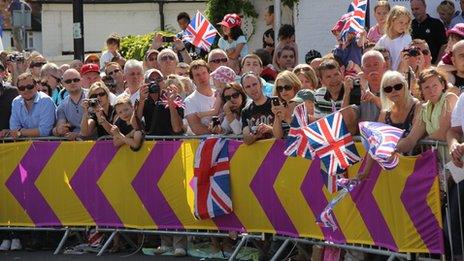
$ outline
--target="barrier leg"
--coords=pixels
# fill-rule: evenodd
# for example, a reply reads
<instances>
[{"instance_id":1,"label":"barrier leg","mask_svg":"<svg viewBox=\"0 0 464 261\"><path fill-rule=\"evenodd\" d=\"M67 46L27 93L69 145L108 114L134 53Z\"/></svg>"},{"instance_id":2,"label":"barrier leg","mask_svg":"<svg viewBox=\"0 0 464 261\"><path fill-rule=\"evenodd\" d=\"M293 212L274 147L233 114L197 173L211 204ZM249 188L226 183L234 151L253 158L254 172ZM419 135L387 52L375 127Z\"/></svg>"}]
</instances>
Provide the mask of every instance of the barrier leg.
<instances>
[{"instance_id":1,"label":"barrier leg","mask_svg":"<svg viewBox=\"0 0 464 261\"><path fill-rule=\"evenodd\" d=\"M138 245L135 244L132 239L128 237L126 233L120 233L120 234L126 241L127 242L128 242L131 247L135 249L138 249Z\"/></svg>"},{"instance_id":2,"label":"barrier leg","mask_svg":"<svg viewBox=\"0 0 464 261\"><path fill-rule=\"evenodd\" d=\"M55 255L59 254L67 239L70 233L70 228L67 228L65 231L65 232L59 244L54 252L54 256Z\"/></svg>"},{"instance_id":3,"label":"barrier leg","mask_svg":"<svg viewBox=\"0 0 464 261\"><path fill-rule=\"evenodd\" d=\"M101 256L108 247L118 232L118 230L114 230L108 239L105 243L102 248L98 253L97 256Z\"/></svg>"},{"instance_id":4,"label":"barrier leg","mask_svg":"<svg viewBox=\"0 0 464 261\"><path fill-rule=\"evenodd\" d=\"M287 246L291 241L290 239L286 239L280 247L272 258L271 261L277 261L279 257L285 249Z\"/></svg>"},{"instance_id":5,"label":"barrier leg","mask_svg":"<svg viewBox=\"0 0 464 261\"><path fill-rule=\"evenodd\" d=\"M230 261L235 260L235 259L239 252L241 248L244 244L246 241L248 237L247 235L244 235L239 243L232 254L228 260Z\"/></svg>"}]
</instances>

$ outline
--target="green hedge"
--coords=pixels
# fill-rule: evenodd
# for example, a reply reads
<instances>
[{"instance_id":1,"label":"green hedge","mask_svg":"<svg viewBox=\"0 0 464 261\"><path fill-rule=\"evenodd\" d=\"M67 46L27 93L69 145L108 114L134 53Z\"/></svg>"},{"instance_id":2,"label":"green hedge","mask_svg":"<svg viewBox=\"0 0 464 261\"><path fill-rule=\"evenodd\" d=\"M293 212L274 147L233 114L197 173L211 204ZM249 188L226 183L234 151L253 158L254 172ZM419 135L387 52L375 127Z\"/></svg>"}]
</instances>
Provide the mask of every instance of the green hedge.
<instances>
[{"instance_id":1,"label":"green hedge","mask_svg":"<svg viewBox=\"0 0 464 261\"><path fill-rule=\"evenodd\" d=\"M122 56L126 59L136 59L142 61L145 53L149 48L152 42L154 36L156 32L152 32L142 35L132 35L126 36L121 38L120 51ZM175 35L171 32L161 31L157 31L166 36L172 36Z\"/></svg>"}]
</instances>

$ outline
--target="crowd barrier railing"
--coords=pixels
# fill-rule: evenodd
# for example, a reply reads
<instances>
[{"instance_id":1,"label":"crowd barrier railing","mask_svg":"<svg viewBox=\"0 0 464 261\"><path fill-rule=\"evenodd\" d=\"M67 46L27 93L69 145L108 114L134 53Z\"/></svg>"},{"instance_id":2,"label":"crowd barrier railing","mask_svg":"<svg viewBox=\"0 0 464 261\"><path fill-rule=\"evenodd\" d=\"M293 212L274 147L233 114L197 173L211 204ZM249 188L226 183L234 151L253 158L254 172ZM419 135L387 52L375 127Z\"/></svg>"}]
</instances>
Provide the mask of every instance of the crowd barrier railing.
<instances>
[{"instance_id":1,"label":"crowd barrier railing","mask_svg":"<svg viewBox=\"0 0 464 261\"><path fill-rule=\"evenodd\" d=\"M103 253L117 233L146 233L226 237L230 235L220 231L237 230L241 239L231 259L235 258L240 248L250 238L261 238L263 233L273 233L276 238L285 240L285 245L289 243L317 244L411 259L411 253L431 253L444 254L444 239L435 229L443 229L438 176L428 177L415 170L421 164L430 169L423 170L429 175L434 175L428 164L438 155L443 164L446 143L431 141L421 141L424 147L437 147L433 155L425 153L420 157L402 157L398 170L387 172L378 169L373 182L362 189L371 189L368 201L357 193L352 193L349 199L343 201L335 212L340 231L329 231L316 225L314 221L321 207L332 197L325 187L314 187L315 183L321 182L317 162L274 155L283 150L284 142L272 140L261 141L249 147L238 142L230 144L232 190L235 214L233 218L219 218L213 221L195 221L191 212L193 206L191 181L193 174L193 155L201 137L169 136L147 136L142 152L133 152L125 148L111 150L109 141L89 142L62 142L54 136L20 142L10 139L3 139L0 145L0 179L2 183L0 193L12 200L0 213L0 230L64 230L64 235L54 254L59 253L71 231L84 229L88 226L97 226L98 230L112 232L99 254ZM161 220L149 210L154 206L141 199L154 193L140 191L140 183L147 181L138 177L151 171L142 170L150 159L164 164L164 170L157 170L157 196L164 197L164 201L157 204L171 209L169 217L174 220ZM25 196L41 195L45 207L50 211L51 219L34 215L34 209L11 195L20 183L15 183L11 175L23 182L23 189L32 189L36 192ZM94 173L100 172L93 179L93 188L100 190L96 196L107 205L103 207L106 216L95 212L89 199L78 192L80 182L91 182L82 178L82 173ZM404 202L413 193L411 181L427 189L420 192L427 195L422 202L415 200L415 204L421 205L419 210L427 212L429 223L415 219L413 205ZM67 211L63 204L65 200L86 214L79 219L86 221L79 224L72 220L63 220L63 212ZM131 195L131 205L137 205L135 212L126 205L117 203L121 188L127 189L129 183L132 188L139 186L139 190ZM377 216L383 219L384 230L392 237L384 242L368 219ZM42 155L41 169L30 169L24 156ZM114 188L108 188L118 172L131 173ZM392 190L395 202L390 207L382 191L384 187ZM446 224L450 223L450 198L446 196L445 213ZM108 153L105 164L92 161L92 157L104 155ZM47 183L58 176L68 178L51 186ZM364 204L378 208L378 213L367 213ZM459 222L462 222L460 197L457 196ZM127 212L142 217L136 225ZM461 242L449 242L452 249L464 246ZM353 177L360 165L349 169L348 174ZM182 195L169 194L178 188L183 189ZM444 183L444 194L449 195L448 183ZM407 233L415 235L406 240L400 238ZM425 231L425 226L433 226L435 231ZM45 139L53 148L41 145ZM308 214L304 217L298 217L303 209ZM238 141L240 136L225 136ZM394 222L399 220L402 226L395 227ZM94 164L84 170L84 163ZM403 219L389 212L399 212ZM276 254L275 259L282 253L283 247ZM361 236L353 236L355 229ZM358 224L352 224L353 220L359 220ZM196 232L198 228L207 232ZM401 210L394 209L401 204ZM319 197L320 202L312 202ZM452 232L448 225L448 235ZM359 151L364 150L357 144ZM267 208L273 203L272 210ZM457 186L457 195L461 195ZM153 170L156 166L148 165ZM126 169L130 165L138 165ZM462 226L460 232L462 239Z\"/></svg>"}]
</instances>

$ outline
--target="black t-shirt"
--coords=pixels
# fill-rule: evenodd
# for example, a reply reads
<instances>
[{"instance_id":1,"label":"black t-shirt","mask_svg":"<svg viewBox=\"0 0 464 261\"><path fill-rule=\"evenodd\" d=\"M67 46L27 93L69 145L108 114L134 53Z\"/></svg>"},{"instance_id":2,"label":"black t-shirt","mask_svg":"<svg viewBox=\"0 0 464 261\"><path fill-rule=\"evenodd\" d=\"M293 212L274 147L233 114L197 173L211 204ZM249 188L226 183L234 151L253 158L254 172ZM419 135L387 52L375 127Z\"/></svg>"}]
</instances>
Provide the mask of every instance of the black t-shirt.
<instances>
[{"instance_id":1,"label":"black t-shirt","mask_svg":"<svg viewBox=\"0 0 464 261\"><path fill-rule=\"evenodd\" d=\"M90 118L94 120L96 125L97 131L97 136L100 137L110 135L104 128L103 126L98 123L98 119L95 113L91 112L93 113L90 113ZM109 123L113 123L115 114L115 110L114 110L113 106L109 105L108 114L107 116L106 114L106 119Z\"/></svg>"},{"instance_id":2,"label":"black t-shirt","mask_svg":"<svg viewBox=\"0 0 464 261\"><path fill-rule=\"evenodd\" d=\"M455 77L455 81L454 86L457 86L455 87L459 88L460 93L463 93L464 89L464 78L458 76L456 72L454 72L453 75Z\"/></svg>"},{"instance_id":3,"label":"black t-shirt","mask_svg":"<svg viewBox=\"0 0 464 261\"><path fill-rule=\"evenodd\" d=\"M13 99L19 95L17 88L9 85L6 85L4 82L4 86L0 88L0 130L7 129L9 129L9 119L10 121L12 103Z\"/></svg>"},{"instance_id":4,"label":"black t-shirt","mask_svg":"<svg viewBox=\"0 0 464 261\"><path fill-rule=\"evenodd\" d=\"M126 135L130 133L133 129L132 125L128 124L123 120L120 118L118 118L115 122L114 124L118 127L121 133L121 134Z\"/></svg>"},{"instance_id":5,"label":"black t-shirt","mask_svg":"<svg viewBox=\"0 0 464 261\"><path fill-rule=\"evenodd\" d=\"M271 104L271 99L266 97L266 102L262 105L256 105L254 101L246 105L243 109L241 113L242 124L242 128L249 127L251 132L254 126L255 127L262 123L272 126L274 121L274 115L271 109L272 105Z\"/></svg>"},{"instance_id":6,"label":"black t-shirt","mask_svg":"<svg viewBox=\"0 0 464 261\"><path fill-rule=\"evenodd\" d=\"M432 58L432 63L436 63L437 57L440 49L442 45L447 43L446 33L445 28L442 22L438 19L433 18L428 15L425 21L419 24L415 18L412 22L412 30L411 35L413 39L421 39L425 40L428 44L431 52Z\"/></svg>"},{"instance_id":7,"label":"black t-shirt","mask_svg":"<svg viewBox=\"0 0 464 261\"><path fill-rule=\"evenodd\" d=\"M169 108L165 108L165 105L160 102L160 100L155 101L151 98L145 99L143 114L145 121L145 132L149 135L174 135L180 133L176 133L172 130L171 119ZM181 108L177 108L177 112L182 119L184 116L184 110Z\"/></svg>"}]
</instances>

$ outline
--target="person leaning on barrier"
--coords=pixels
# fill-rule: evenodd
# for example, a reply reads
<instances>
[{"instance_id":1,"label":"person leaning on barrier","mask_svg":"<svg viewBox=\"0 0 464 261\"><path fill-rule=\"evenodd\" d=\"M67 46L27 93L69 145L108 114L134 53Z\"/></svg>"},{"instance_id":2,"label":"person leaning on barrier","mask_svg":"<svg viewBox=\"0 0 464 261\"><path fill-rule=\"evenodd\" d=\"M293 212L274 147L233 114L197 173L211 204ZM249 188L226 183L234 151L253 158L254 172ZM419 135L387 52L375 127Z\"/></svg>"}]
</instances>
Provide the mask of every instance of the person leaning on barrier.
<instances>
[{"instance_id":1,"label":"person leaning on barrier","mask_svg":"<svg viewBox=\"0 0 464 261\"><path fill-rule=\"evenodd\" d=\"M129 95L122 95L117 97L114 107L118 118L115 122L111 127L110 132L113 139L113 143L115 147L119 147L125 144L129 146L131 150L135 151L139 150L143 143L144 139L144 132L142 124L135 112L137 111L138 105L138 99L133 108Z\"/></svg>"},{"instance_id":2,"label":"person leaning on barrier","mask_svg":"<svg viewBox=\"0 0 464 261\"><path fill-rule=\"evenodd\" d=\"M0 80L0 138L3 138L7 133L10 128L9 125L9 121L11 116L12 102L14 98L18 96L19 93L17 88L10 85Z\"/></svg>"},{"instance_id":3,"label":"person leaning on barrier","mask_svg":"<svg viewBox=\"0 0 464 261\"><path fill-rule=\"evenodd\" d=\"M241 75L251 71L260 76L263 71L263 64L259 56L255 54L248 54L242 59L241 64ZM263 87L263 91L266 96L271 97L273 91L274 85L266 81L265 79L261 78L262 85ZM237 82L241 82L240 81L241 76L237 78Z\"/></svg>"},{"instance_id":4,"label":"person leaning on barrier","mask_svg":"<svg viewBox=\"0 0 464 261\"><path fill-rule=\"evenodd\" d=\"M181 135L183 132L183 125L182 121L184 113L184 110L175 102L176 98L181 99L179 95L179 89L182 89L182 83L176 75L169 75L166 81L163 80L163 76L161 72L155 69L151 69L145 72L145 81L146 85L142 86L140 92L141 101L138 107L137 116L145 119L145 132L149 135Z\"/></svg>"},{"instance_id":5,"label":"person leaning on barrier","mask_svg":"<svg viewBox=\"0 0 464 261\"><path fill-rule=\"evenodd\" d=\"M113 122L116 114L114 108L110 103L109 96L110 92L103 82L96 82L90 86L88 94L88 99L84 99L81 104L84 111L80 125L81 131L81 135L86 138L93 137L96 130L97 137L100 137L110 135L111 131L111 125Z\"/></svg>"},{"instance_id":6,"label":"person leaning on barrier","mask_svg":"<svg viewBox=\"0 0 464 261\"><path fill-rule=\"evenodd\" d=\"M298 78L293 72L289 71L284 71L279 73L276 79L274 91L273 95L277 96L278 100L273 100L271 109L275 116L273 126L273 134L276 139L280 139L286 137L290 128L290 124L292 120L293 110L296 104L292 100L301 88L301 82Z\"/></svg>"},{"instance_id":7,"label":"person leaning on barrier","mask_svg":"<svg viewBox=\"0 0 464 261\"><path fill-rule=\"evenodd\" d=\"M15 98L12 103L12 111L10 119L10 130L7 131L8 136L15 138L24 137L28 137L49 136L55 122L55 105L49 96L41 92L37 92L37 86L34 84L32 74L28 72L18 75L18 86L17 86L20 95Z\"/></svg>"},{"instance_id":8,"label":"person leaning on barrier","mask_svg":"<svg viewBox=\"0 0 464 261\"><path fill-rule=\"evenodd\" d=\"M448 236L453 244L453 253L455 256L455 260L462 260L463 256L463 251L461 248L461 243L464 239L461 236L460 232L462 228L463 216L459 217L459 200L461 203L460 210L464 209L464 181L462 181L457 184L451 181L452 182L448 182L449 186L449 203L451 225L451 235ZM459 98L451 116L451 127L447 133L447 142L452 162L459 168L463 168L464 144L463 140L464 126L464 97L462 94Z\"/></svg>"},{"instance_id":9,"label":"person leaning on barrier","mask_svg":"<svg viewBox=\"0 0 464 261\"><path fill-rule=\"evenodd\" d=\"M210 128L212 133L217 134L235 134L237 135L242 134L242 130L241 111L245 106L247 101L247 97L239 83L231 82L226 85L222 93L221 97L223 104L223 109L224 115L221 122L215 120L211 123Z\"/></svg>"},{"instance_id":10,"label":"person leaning on barrier","mask_svg":"<svg viewBox=\"0 0 464 261\"><path fill-rule=\"evenodd\" d=\"M185 116L188 122L190 128L195 135L209 134L210 132L208 128L211 122L211 116L200 118L196 113L201 112L209 111L213 108L216 98L215 93L210 84L210 79L209 68L205 61L201 60L194 60L190 66L190 76L196 85L196 90L185 99Z\"/></svg>"},{"instance_id":11,"label":"person leaning on barrier","mask_svg":"<svg viewBox=\"0 0 464 261\"><path fill-rule=\"evenodd\" d=\"M57 122L55 127L52 132L54 136L62 136L70 140L80 139L81 122L84 111L82 104L88 93L81 86L81 78L79 73L74 69L68 69L63 76L63 84L69 95L63 100L56 110Z\"/></svg>"},{"instance_id":12,"label":"person leaning on barrier","mask_svg":"<svg viewBox=\"0 0 464 261\"><path fill-rule=\"evenodd\" d=\"M421 114L418 120L414 122L413 127L409 135L399 141L396 150L399 152L405 153L413 149L419 140L425 136L427 139L445 141L448 129L451 127L451 114L455 106L458 97L453 93L447 92L448 83L443 73L432 67L421 72L418 81L420 91L424 101L426 101L422 108Z\"/></svg>"},{"instance_id":13,"label":"person leaning on barrier","mask_svg":"<svg viewBox=\"0 0 464 261\"><path fill-rule=\"evenodd\" d=\"M242 76L241 83L244 91L252 100L252 102L248 103L242 111L242 116L243 140L245 144L251 144L258 140L262 139L273 138L273 129L272 125L274 121L274 114L272 110L271 98L267 97L263 94L260 77L252 72L248 72Z\"/></svg>"}]
</instances>

